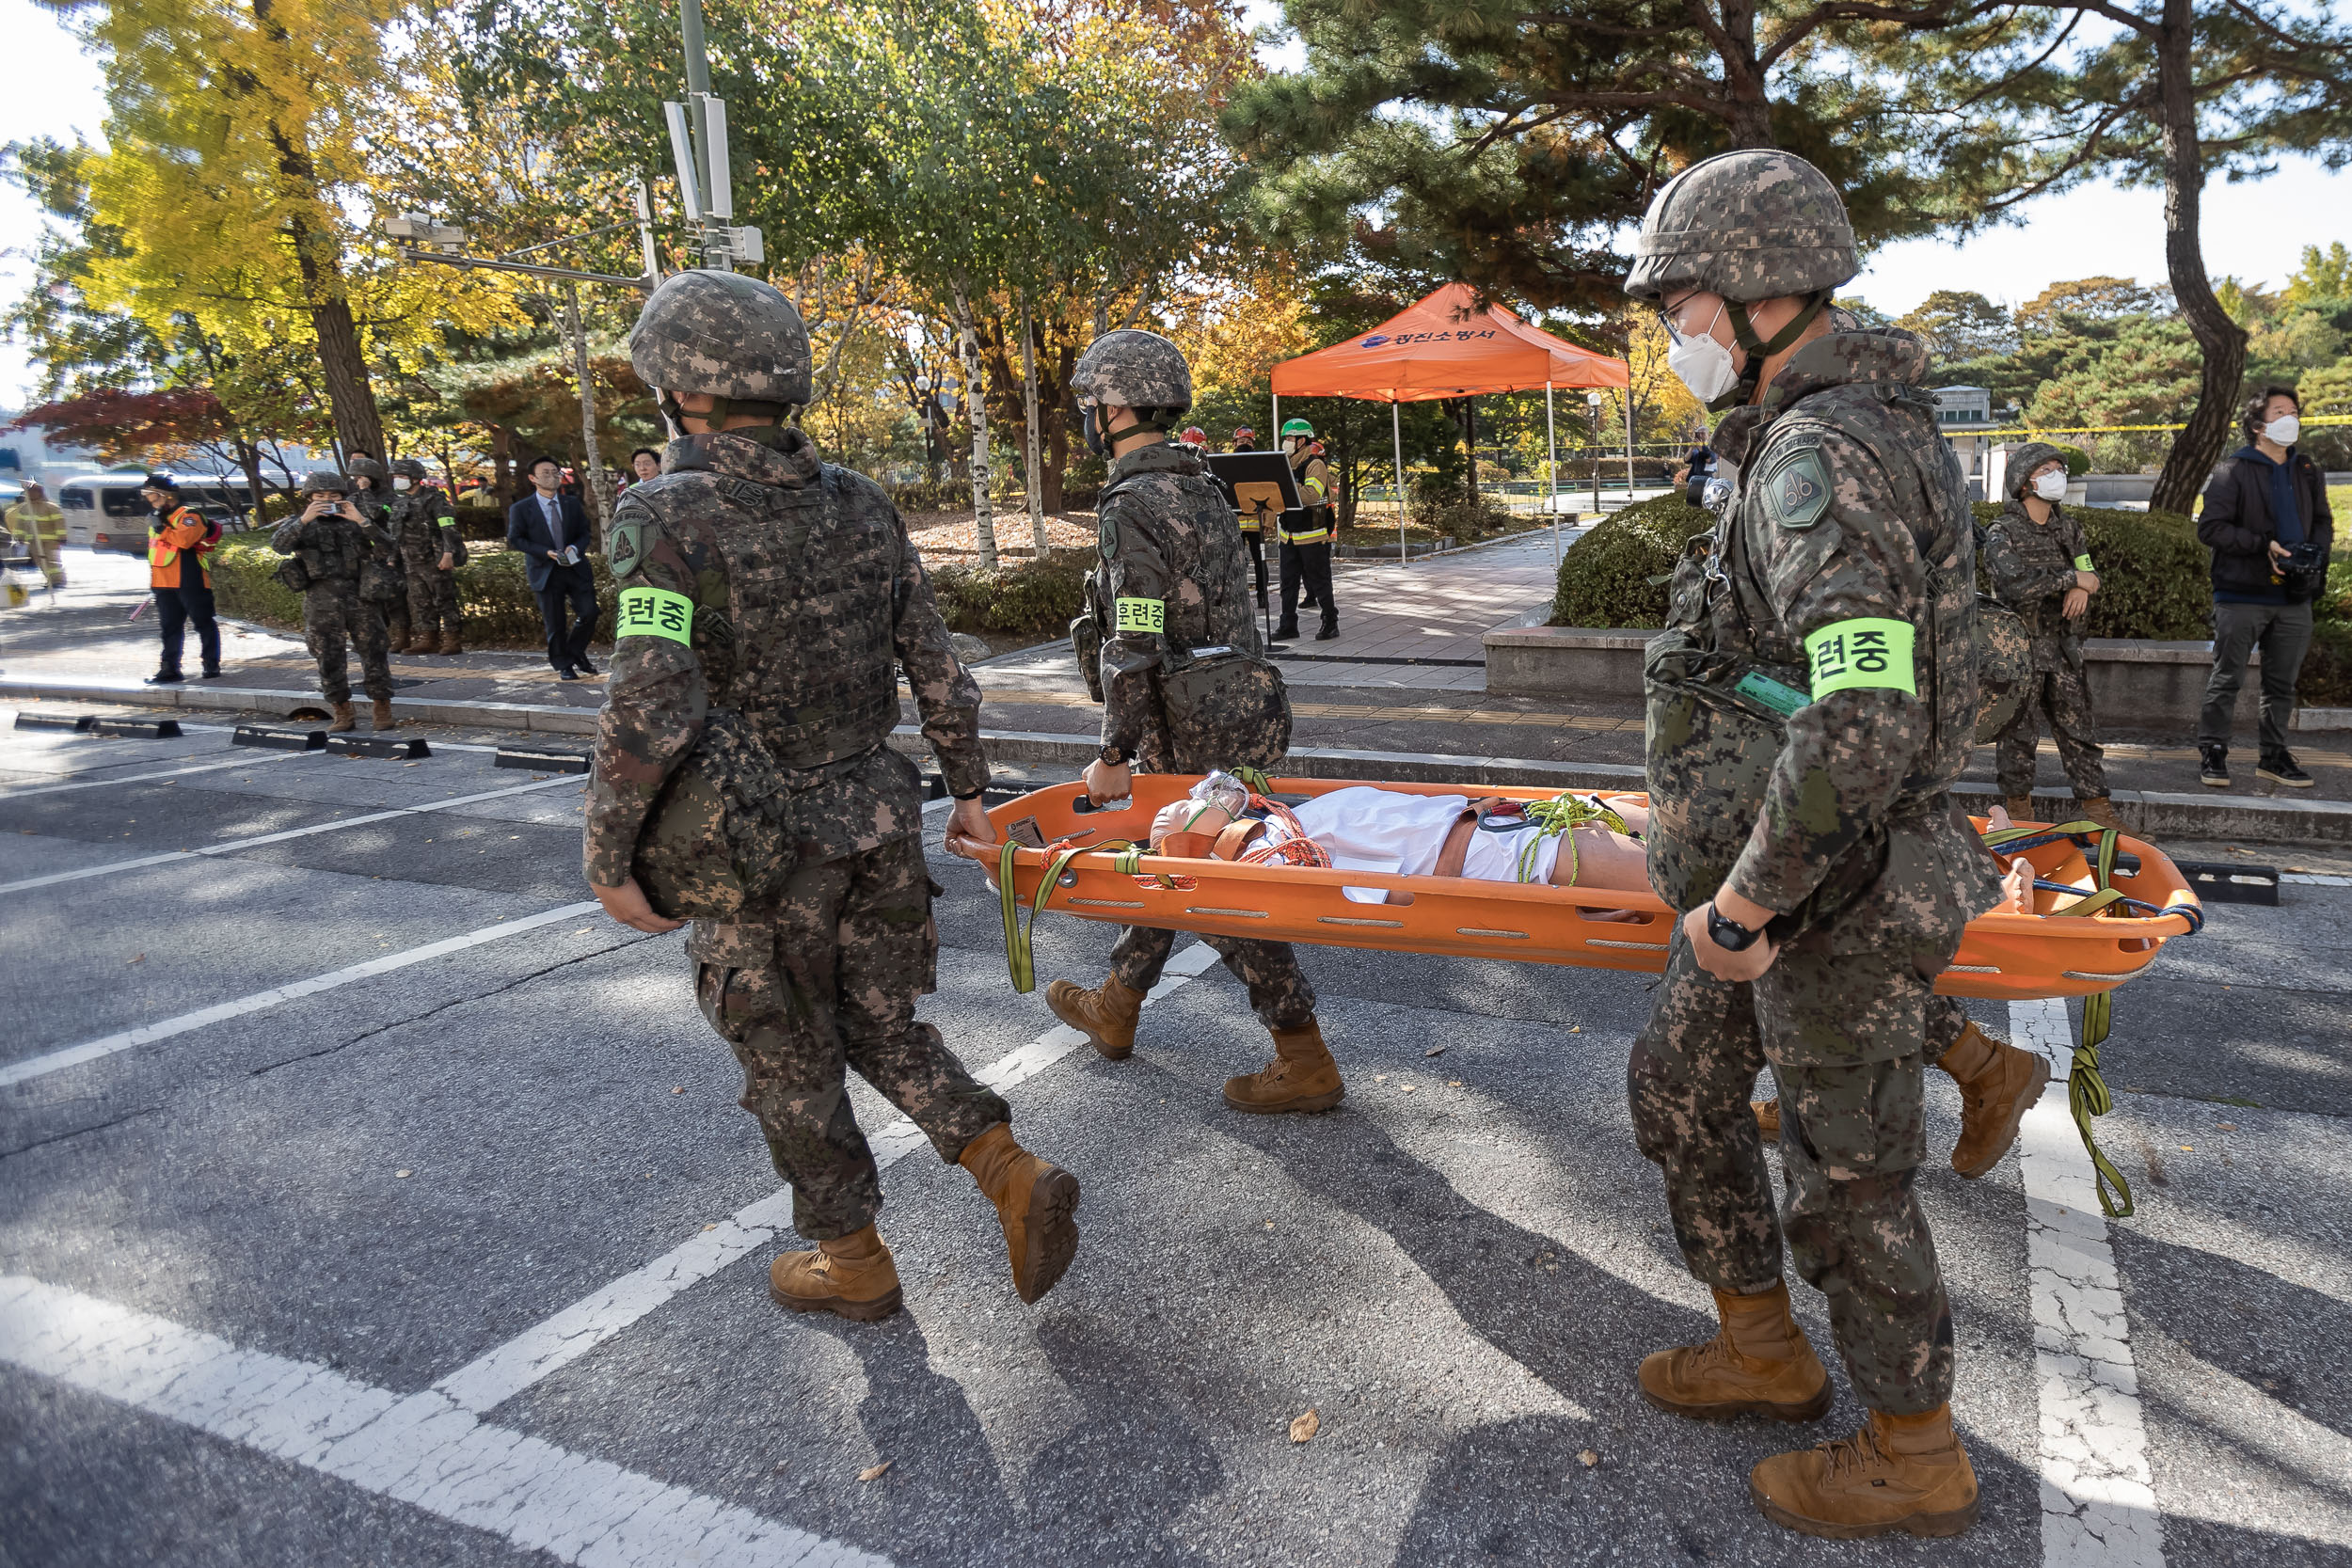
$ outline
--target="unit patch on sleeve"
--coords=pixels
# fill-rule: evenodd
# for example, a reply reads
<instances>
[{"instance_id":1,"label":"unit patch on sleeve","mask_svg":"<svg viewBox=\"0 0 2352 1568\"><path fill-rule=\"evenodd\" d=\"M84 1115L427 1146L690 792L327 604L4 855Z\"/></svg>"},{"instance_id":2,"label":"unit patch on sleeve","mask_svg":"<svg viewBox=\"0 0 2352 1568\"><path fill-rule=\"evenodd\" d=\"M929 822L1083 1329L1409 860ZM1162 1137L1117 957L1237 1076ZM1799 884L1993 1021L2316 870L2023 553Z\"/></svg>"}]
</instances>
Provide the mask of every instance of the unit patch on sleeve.
<instances>
[{"instance_id":1,"label":"unit patch on sleeve","mask_svg":"<svg viewBox=\"0 0 2352 1568\"><path fill-rule=\"evenodd\" d=\"M1820 519L1830 502L1830 484L1826 463L1818 446L1802 446L1778 458L1763 478L1762 494L1767 512L1778 526L1794 530L1809 529Z\"/></svg>"}]
</instances>

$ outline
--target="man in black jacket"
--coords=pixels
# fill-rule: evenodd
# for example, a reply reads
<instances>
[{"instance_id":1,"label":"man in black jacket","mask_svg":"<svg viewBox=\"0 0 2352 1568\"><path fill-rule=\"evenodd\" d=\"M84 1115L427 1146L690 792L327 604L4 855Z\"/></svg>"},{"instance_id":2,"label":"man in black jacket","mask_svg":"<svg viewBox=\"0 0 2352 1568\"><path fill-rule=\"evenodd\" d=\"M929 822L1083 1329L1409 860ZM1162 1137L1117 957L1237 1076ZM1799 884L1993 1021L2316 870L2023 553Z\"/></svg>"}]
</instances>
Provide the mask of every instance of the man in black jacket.
<instances>
[{"instance_id":1,"label":"man in black jacket","mask_svg":"<svg viewBox=\"0 0 2352 1568\"><path fill-rule=\"evenodd\" d=\"M2312 600L2323 588L2333 527L2323 474L2310 457L2298 452L2299 404L2292 389L2270 386L2249 402L2242 420L2250 443L2232 454L2205 489L2197 535L2211 551L2215 609L2214 661L2198 729L2201 783L2217 789L2230 786L2226 759L2233 708L2249 659L2258 646L2262 660L2258 777L2287 787L2311 788L2313 780L2296 765L2285 743L2299 671L2312 635ZM2316 574L2286 573L2296 546L2309 543L2319 547L2320 569Z\"/></svg>"},{"instance_id":2,"label":"man in black jacket","mask_svg":"<svg viewBox=\"0 0 2352 1568\"><path fill-rule=\"evenodd\" d=\"M528 468L535 492L516 501L508 512L506 539L509 546L525 554L529 585L541 607L550 664L565 681L597 673L586 652L598 617L592 568L584 557L592 539L589 523L580 499L561 493L562 467L555 458L541 455ZM564 623L568 605L572 623L567 632Z\"/></svg>"}]
</instances>

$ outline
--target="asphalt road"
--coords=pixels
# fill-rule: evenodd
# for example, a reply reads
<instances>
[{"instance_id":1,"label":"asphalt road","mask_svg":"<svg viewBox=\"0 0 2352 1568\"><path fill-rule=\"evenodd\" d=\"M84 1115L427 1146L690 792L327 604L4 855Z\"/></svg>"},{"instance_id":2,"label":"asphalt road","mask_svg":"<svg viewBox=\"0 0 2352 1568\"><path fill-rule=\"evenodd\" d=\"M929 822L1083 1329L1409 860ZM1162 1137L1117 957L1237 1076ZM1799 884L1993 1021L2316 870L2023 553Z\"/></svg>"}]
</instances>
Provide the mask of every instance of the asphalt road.
<instances>
[{"instance_id":1,"label":"asphalt road","mask_svg":"<svg viewBox=\"0 0 2352 1568\"><path fill-rule=\"evenodd\" d=\"M1101 1062L1007 984L996 905L972 864L935 856L944 956L926 1012L970 1062L1006 1077L1020 1135L1085 1182L1080 1259L1044 1303L1018 1303L985 1201L859 1085L858 1111L890 1163L885 1217L909 1310L878 1326L785 1316L764 1297L780 1204L732 1059L696 1015L679 938L641 938L577 904L577 779L532 779L450 743L416 765L232 751L220 729L170 742L0 733L0 1563L894 1562L902 1564L2028 1563L2044 1560L2054 1419L2035 1345L2059 1331L2037 1285L2021 1159L1972 1184L1938 1169L1922 1185L1953 1293L1962 1359L1956 1408L1985 1493L1985 1522L1961 1542L1832 1545L1786 1535L1750 1509L1743 1473L1757 1457L1859 1420L1848 1392L1819 1431L1680 1424L1640 1402L1630 1372L1644 1352L1709 1333L1705 1294L1678 1265L1654 1173L1631 1148L1621 1066L1649 1001L1644 976L1321 950L1307 957L1350 1097L1328 1117L1259 1119L1227 1113L1216 1089L1266 1052L1238 986L1212 966L1152 1006L1131 1061ZM2138 1214L2106 1227L2137 1382L2107 1427L2140 1456L2161 1529L2104 1558L2076 1543L2051 1562L2352 1564L2352 1172L2351 887L2296 884L2279 909L2223 908L2118 997L2103 1141L2137 1186ZM1049 915L1038 940L1038 974L1099 977L1110 929ZM1932 1147L1949 1148L1958 1097L1931 1074ZM1799 1286L1800 1316L1826 1352L1820 1297Z\"/></svg>"}]
</instances>

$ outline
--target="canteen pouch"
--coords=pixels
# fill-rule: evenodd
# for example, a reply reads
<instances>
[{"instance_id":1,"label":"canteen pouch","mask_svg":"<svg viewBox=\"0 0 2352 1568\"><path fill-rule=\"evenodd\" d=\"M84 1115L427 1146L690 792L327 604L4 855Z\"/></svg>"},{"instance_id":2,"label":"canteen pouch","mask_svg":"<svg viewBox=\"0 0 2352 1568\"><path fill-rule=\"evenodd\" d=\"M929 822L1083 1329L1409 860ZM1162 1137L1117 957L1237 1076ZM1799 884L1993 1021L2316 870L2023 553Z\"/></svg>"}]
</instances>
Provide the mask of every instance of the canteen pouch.
<instances>
[{"instance_id":1,"label":"canteen pouch","mask_svg":"<svg viewBox=\"0 0 2352 1568\"><path fill-rule=\"evenodd\" d=\"M1175 771L1190 773L1245 767L1269 770L1288 752L1293 721L1282 674L1270 661L1232 647L1198 650L1161 674L1162 699L1168 718Z\"/></svg>"},{"instance_id":2,"label":"canteen pouch","mask_svg":"<svg viewBox=\"0 0 2352 1568\"><path fill-rule=\"evenodd\" d=\"M362 566L359 584L359 597L364 602L378 606L390 606L405 598L405 581L397 564L381 559L378 547L372 546Z\"/></svg>"},{"instance_id":3,"label":"canteen pouch","mask_svg":"<svg viewBox=\"0 0 2352 1568\"><path fill-rule=\"evenodd\" d=\"M1973 740L1979 745L1994 742L2014 721L2030 693L2034 674L2030 636L2021 617L1982 594L1978 596L1973 632L1979 696Z\"/></svg>"},{"instance_id":4,"label":"canteen pouch","mask_svg":"<svg viewBox=\"0 0 2352 1568\"><path fill-rule=\"evenodd\" d=\"M297 594L306 593L314 581L311 572L300 554L294 553L284 557L273 575L279 583Z\"/></svg>"},{"instance_id":5,"label":"canteen pouch","mask_svg":"<svg viewBox=\"0 0 2352 1568\"><path fill-rule=\"evenodd\" d=\"M666 918L729 923L772 899L798 865L798 854L786 826L787 780L739 713L713 708L689 757L665 779L636 846L631 871L653 909Z\"/></svg>"}]
</instances>

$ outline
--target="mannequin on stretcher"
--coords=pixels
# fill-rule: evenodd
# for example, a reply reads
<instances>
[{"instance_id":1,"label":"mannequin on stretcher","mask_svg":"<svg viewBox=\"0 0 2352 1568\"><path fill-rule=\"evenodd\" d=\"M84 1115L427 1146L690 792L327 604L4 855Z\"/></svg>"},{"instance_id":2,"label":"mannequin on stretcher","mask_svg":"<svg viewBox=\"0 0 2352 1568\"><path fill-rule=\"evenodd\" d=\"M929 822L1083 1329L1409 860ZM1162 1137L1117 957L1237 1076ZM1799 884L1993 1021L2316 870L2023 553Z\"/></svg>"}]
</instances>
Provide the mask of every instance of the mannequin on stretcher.
<instances>
[{"instance_id":1,"label":"mannequin on stretcher","mask_svg":"<svg viewBox=\"0 0 2352 1568\"><path fill-rule=\"evenodd\" d=\"M1629 891L1648 891L1643 833L1649 823L1646 802L1640 795L1565 793L1542 802L1398 792L1362 784L1327 792L1291 808L1251 814L1246 788L1226 774L1212 773L1189 796L1161 808L1152 824L1152 839L1163 854L1228 860L1275 861L1404 876L1426 876ZM2030 912L2030 868L2021 860L2004 879L2003 910ZM1346 890L1358 901L1406 902L1408 895L1364 889ZM1587 918L1633 917L1629 911L1586 911Z\"/></svg>"}]
</instances>

